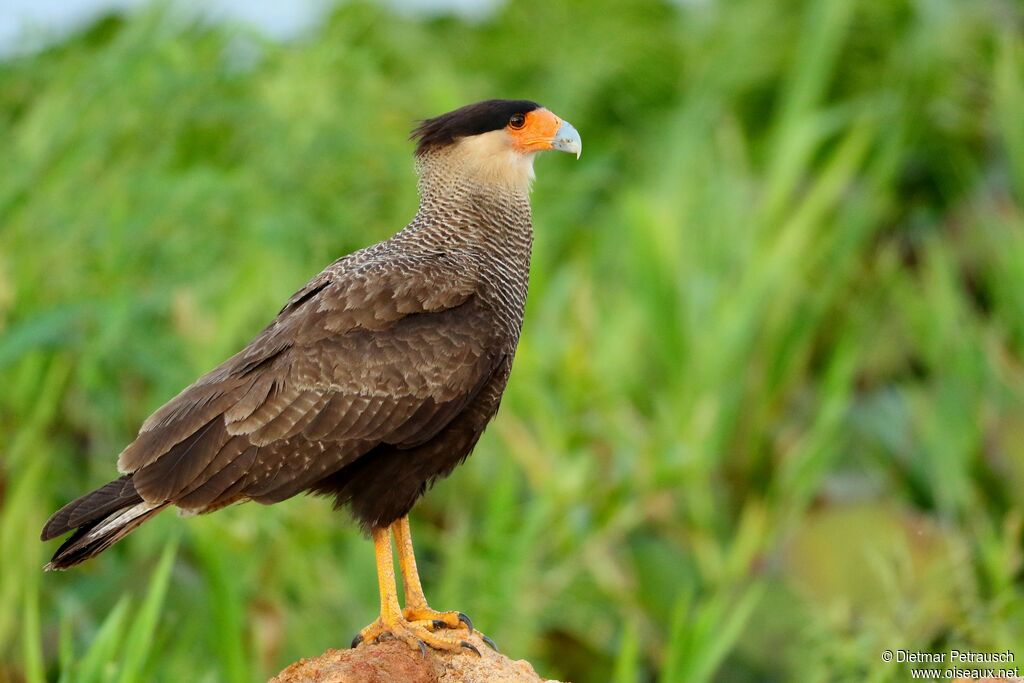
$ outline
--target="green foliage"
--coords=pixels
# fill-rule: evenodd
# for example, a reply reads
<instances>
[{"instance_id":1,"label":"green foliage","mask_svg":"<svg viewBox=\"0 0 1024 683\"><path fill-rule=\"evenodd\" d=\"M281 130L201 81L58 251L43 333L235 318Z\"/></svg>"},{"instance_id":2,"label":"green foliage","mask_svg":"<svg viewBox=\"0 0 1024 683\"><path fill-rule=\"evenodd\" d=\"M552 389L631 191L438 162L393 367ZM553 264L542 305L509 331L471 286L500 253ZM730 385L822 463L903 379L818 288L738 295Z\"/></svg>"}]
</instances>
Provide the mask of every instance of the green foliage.
<instances>
[{"instance_id":1,"label":"green foliage","mask_svg":"<svg viewBox=\"0 0 1024 683\"><path fill-rule=\"evenodd\" d=\"M362 4L341 5L307 39L280 46L241 31L192 25L162 11L105 20L45 51L0 65L0 681L262 680L293 660L344 644L377 610L371 546L324 500L301 498L270 508L249 505L186 521L164 514L100 558L69 573L39 573L52 546L37 542L42 522L59 504L113 477L115 456L151 411L251 338L289 295L326 263L403 226L416 208L407 132L413 119L486 97L531 97L573 122L585 138L581 162L554 155L537 161L534 271L523 341L502 411L470 460L420 502L413 520L424 583L436 607L463 609L511 655L531 659L543 674L579 681L895 681L909 678L904 666L881 662L882 649L1011 649L1024 643L1021 539L1024 516L1024 21L1019 5L1003 2L803 0L690 3L519 0L483 19L417 18Z\"/></svg>"}]
</instances>

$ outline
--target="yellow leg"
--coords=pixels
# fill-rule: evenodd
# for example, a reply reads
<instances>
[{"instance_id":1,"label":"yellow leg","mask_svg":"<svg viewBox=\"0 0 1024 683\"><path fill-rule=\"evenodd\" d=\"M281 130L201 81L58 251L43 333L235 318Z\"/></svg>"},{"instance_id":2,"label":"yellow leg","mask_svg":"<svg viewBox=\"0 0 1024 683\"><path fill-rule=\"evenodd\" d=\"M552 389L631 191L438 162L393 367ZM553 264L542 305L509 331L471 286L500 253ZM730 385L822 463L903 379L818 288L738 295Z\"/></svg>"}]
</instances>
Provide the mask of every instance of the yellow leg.
<instances>
[{"instance_id":1,"label":"yellow leg","mask_svg":"<svg viewBox=\"0 0 1024 683\"><path fill-rule=\"evenodd\" d=\"M397 594L396 578L394 571L392 546L390 537L386 529L373 531L373 539L378 578L378 582L381 610L381 621L393 621L401 614Z\"/></svg>"},{"instance_id":2,"label":"yellow leg","mask_svg":"<svg viewBox=\"0 0 1024 683\"><path fill-rule=\"evenodd\" d=\"M380 528L372 531L377 568L380 599L380 616L358 634L352 642L352 646L356 647L363 643L372 643L384 637L389 637L403 641L414 649L418 649L425 654L428 647L436 649L452 651L466 649L480 654L476 647L464 640L454 640L431 632L429 628L421 622L414 623L406 619L403 615L398 602L394 562L389 528Z\"/></svg>"},{"instance_id":3,"label":"yellow leg","mask_svg":"<svg viewBox=\"0 0 1024 683\"><path fill-rule=\"evenodd\" d=\"M474 632L472 622L464 613L454 611L442 612L431 609L426 600L418 574L408 518L406 515L391 525L398 551L399 560L405 591L405 608L402 613L407 620L415 622L424 622L424 625L432 630L438 628L458 628L464 626L470 633Z\"/></svg>"}]
</instances>

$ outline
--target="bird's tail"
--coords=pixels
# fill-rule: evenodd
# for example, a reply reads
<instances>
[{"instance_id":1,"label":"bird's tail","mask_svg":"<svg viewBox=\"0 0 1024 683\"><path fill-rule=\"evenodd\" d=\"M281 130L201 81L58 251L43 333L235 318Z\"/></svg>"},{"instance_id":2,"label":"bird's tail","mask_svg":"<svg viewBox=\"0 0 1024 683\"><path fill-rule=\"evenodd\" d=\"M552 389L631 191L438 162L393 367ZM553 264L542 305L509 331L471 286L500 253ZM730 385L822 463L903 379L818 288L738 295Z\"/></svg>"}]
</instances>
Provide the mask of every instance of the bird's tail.
<instances>
[{"instance_id":1,"label":"bird's tail","mask_svg":"<svg viewBox=\"0 0 1024 683\"><path fill-rule=\"evenodd\" d=\"M60 546L49 563L45 566L46 570L64 569L80 563L102 552L146 521L167 505L146 503L135 490L130 473L69 503L52 515L42 530L41 539L46 541L73 530L73 534Z\"/></svg>"}]
</instances>

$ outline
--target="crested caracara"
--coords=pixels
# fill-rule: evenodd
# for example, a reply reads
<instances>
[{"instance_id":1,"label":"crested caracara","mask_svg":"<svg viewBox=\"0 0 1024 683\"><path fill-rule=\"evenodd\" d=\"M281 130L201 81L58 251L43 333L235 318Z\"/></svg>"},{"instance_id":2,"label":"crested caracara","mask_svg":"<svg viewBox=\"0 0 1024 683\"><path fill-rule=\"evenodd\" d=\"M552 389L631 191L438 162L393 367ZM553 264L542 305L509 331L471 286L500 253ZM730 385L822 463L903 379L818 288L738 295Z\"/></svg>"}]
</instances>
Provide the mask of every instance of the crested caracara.
<instances>
[{"instance_id":1,"label":"crested caracara","mask_svg":"<svg viewBox=\"0 0 1024 683\"><path fill-rule=\"evenodd\" d=\"M509 376L522 325L533 236L529 195L535 153L546 150L581 152L581 140L575 128L532 101L491 100L469 105L421 123L414 131L420 205L414 219L393 237L337 260L292 296L274 320L244 349L200 378L150 416L117 460L121 477L67 504L51 517L41 533L44 541L73 531L46 567L61 570L97 555L162 510L173 505L190 513L206 513L237 502L276 503L303 492L334 496L336 507L347 507L374 542L381 603L380 617L356 636L355 644L389 634L417 648L475 649L457 634L473 627L461 612L437 612L427 605L417 573L407 514L431 483L448 474L468 456L497 409ZM394 533L407 597L404 610L398 605L390 534Z\"/></svg>"}]
</instances>

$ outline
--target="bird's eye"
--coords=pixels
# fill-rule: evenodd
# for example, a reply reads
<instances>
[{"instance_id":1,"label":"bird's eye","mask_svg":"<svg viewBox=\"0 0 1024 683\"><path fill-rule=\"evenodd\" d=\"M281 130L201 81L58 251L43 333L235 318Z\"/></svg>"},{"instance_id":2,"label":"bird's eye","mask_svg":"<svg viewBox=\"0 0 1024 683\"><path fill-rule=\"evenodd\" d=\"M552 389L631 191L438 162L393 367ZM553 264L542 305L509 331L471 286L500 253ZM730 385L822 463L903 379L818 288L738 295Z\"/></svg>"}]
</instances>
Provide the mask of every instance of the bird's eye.
<instances>
[{"instance_id":1,"label":"bird's eye","mask_svg":"<svg viewBox=\"0 0 1024 683\"><path fill-rule=\"evenodd\" d=\"M516 129L520 129L524 127L526 120L525 114L514 114L510 119L509 123L509 127Z\"/></svg>"}]
</instances>

